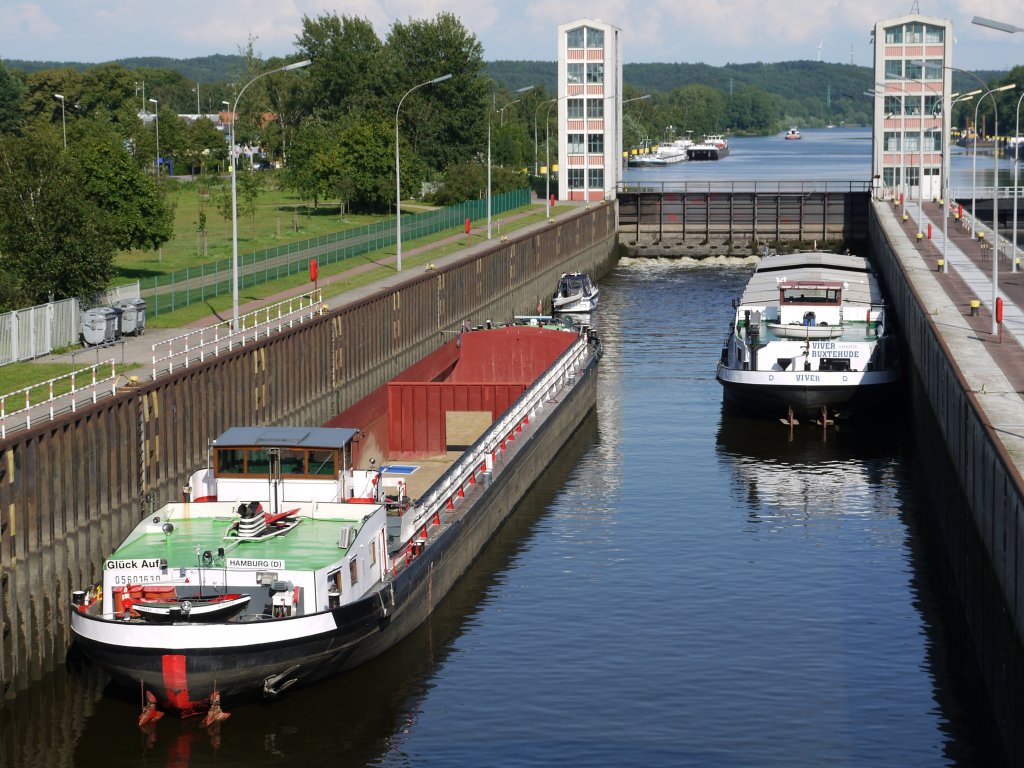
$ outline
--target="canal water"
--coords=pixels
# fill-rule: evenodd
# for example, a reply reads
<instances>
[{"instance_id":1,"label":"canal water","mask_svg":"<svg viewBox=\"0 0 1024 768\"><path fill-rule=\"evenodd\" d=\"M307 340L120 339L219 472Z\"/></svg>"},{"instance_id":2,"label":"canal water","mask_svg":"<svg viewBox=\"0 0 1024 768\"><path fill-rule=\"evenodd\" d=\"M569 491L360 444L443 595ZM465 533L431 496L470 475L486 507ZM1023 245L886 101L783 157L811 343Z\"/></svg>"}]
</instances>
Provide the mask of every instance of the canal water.
<instances>
[{"instance_id":1,"label":"canal water","mask_svg":"<svg viewBox=\"0 0 1024 768\"><path fill-rule=\"evenodd\" d=\"M488 548L427 624L396 648L354 672L266 705L238 706L217 733L206 733L196 720L163 719L150 737L137 729L139 694L109 690L98 671L69 664L0 710L0 765L161 766L630 766L998 766L1003 759L964 631L922 530L930 512L925 471L916 464L914 438L895 423L821 430L736 418L723 413L714 371L736 298L753 268L747 261L626 260L602 284L598 323L605 345L596 408Z\"/></svg>"}]
</instances>

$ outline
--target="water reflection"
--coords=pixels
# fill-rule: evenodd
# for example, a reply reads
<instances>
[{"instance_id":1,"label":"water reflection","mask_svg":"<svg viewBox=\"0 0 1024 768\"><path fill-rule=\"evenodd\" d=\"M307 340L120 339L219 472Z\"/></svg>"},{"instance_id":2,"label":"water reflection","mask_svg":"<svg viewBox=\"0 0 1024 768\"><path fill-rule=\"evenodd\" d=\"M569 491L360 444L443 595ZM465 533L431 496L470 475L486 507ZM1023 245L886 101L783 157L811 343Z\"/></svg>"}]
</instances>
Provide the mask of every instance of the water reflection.
<instances>
[{"instance_id":1,"label":"water reflection","mask_svg":"<svg viewBox=\"0 0 1024 768\"><path fill-rule=\"evenodd\" d=\"M774 420L733 416L723 410L716 446L720 460L732 470L732 499L748 510L750 523L795 523L820 515L857 515L899 511L902 502L893 496L899 485L898 469L902 459L899 430L877 423L862 425L834 425L826 429L815 426L801 426L791 429Z\"/></svg>"}]
</instances>

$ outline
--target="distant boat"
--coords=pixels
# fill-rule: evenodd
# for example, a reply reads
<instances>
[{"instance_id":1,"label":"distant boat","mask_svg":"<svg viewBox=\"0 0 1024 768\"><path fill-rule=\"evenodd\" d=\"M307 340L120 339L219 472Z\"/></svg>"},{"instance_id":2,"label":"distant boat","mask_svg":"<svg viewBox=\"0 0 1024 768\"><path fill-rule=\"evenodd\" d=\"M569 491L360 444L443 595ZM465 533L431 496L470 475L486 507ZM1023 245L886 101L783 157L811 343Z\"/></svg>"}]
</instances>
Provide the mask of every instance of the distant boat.
<instances>
[{"instance_id":1,"label":"distant boat","mask_svg":"<svg viewBox=\"0 0 1024 768\"><path fill-rule=\"evenodd\" d=\"M718 160L726 156L729 152L728 141L724 136L715 134L708 134L703 136L702 141L687 148L686 152L689 160Z\"/></svg>"},{"instance_id":2,"label":"distant boat","mask_svg":"<svg viewBox=\"0 0 1024 768\"><path fill-rule=\"evenodd\" d=\"M797 127L791 127L788 131L784 138L787 140L800 140L802 137Z\"/></svg>"}]
</instances>

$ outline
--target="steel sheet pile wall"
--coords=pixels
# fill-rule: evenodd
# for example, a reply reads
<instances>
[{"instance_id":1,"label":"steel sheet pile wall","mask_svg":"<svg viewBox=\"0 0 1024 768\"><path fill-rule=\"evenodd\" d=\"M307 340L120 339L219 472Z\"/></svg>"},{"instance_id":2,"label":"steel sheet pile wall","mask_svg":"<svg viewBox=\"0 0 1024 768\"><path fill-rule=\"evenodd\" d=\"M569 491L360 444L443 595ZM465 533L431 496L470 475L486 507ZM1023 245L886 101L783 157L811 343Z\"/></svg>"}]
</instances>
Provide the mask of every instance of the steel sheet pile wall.
<instances>
[{"instance_id":1,"label":"steel sheet pile wall","mask_svg":"<svg viewBox=\"0 0 1024 768\"><path fill-rule=\"evenodd\" d=\"M896 313L913 373L913 412L922 460L932 468L930 482L943 487L947 464L959 488L950 488L936 498L955 499L959 489L967 509L930 508L930 516L940 531L951 571L949 576L961 598L982 672L988 684L1008 754L1024 757L1024 735L1015 732L1021 705L1016 681L1024 679L1024 671L1015 667L1017 639L1024 638L1024 590L1021 582L1024 563L1024 481L1002 441L998 427L985 412L978 395L968 383L960 366L971 361L955 359L944 336L958 320L956 308L934 312L922 298L922 292L932 290L925 281L934 281L938 276L927 268L884 202L872 203L870 231L877 265ZM1012 622L1011 637L1008 641L1001 627ZM963 522L965 512L973 522Z\"/></svg>"},{"instance_id":2,"label":"steel sheet pile wall","mask_svg":"<svg viewBox=\"0 0 1024 768\"><path fill-rule=\"evenodd\" d=\"M103 559L145 512L144 499L158 503L178 498L190 472L205 463L207 441L229 426L264 424L322 424L452 337L463 322L506 321L516 314L533 313L550 295L561 272L580 268L602 276L615 261L615 206L606 204L583 210L537 232L522 235L432 271L395 275L386 285L299 327L138 387L28 431L16 433L0 444L0 687L8 697L63 661L68 641L67 614L70 591L100 580Z\"/></svg>"}]
</instances>

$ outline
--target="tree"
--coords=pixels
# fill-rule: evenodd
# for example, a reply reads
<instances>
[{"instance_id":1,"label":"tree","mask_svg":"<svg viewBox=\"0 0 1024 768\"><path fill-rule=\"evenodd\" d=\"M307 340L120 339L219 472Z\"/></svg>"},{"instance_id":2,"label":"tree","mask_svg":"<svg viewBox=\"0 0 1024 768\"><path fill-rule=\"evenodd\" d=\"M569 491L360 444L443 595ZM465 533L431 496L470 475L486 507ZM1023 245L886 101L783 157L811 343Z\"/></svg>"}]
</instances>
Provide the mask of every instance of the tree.
<instances>
[{"instance_id":1,"label":"tree","mask_svg":"<svg viewBox=\"0 0 1024 768\"><path fill-rule=\"evenodd\" d=\"M341 156L342 176L347 178L351 185L353 207L368 211L385 211L394 204L395 194L393 153L394 149L394 126L389 120L354 123L342 130L338 137L338 145ZM423 164L410 148L401 154L403 189L403 197L409 193L418 193L419 180L423 177Z\"/></svg>"},{"instance_id":2,"label":"tree","mask_svg":"<svg viewBox=\"0 0 1024 768\"><path fill-rule=\"evenodd\" d=\"M86 179L52 131L21 136L0 136L0 272L14 277L21 287L19 304L43 303L52 294L55 299L89 294L106 286L113 272L112 265L114 249L103 230L103 212L84 191Z\"/></svg>"},{"instance_id":3,"label":"tree","mask_svg":"<svg viewBox=\"0 0 1024 768\"><path fill-rule=\"evenodd\" d=\"M81 192L99 204L103 215L98 220L100 230L113 248L119 250L142 249L157 249L171 238L173 231L173 217L161 195L153 176L140 168L127 151L121 138L111 126L100 123L90 123L87 132L80 132L76 139L73 156L81 172L82 184Z\"/></svg>"},{"instance_id":4,"label":"tree","mask_svg":"<svg viewBox=\"0 0 1024 768\"><path fill-rule=\"evenodd\" d=\"M369 20L350 16L339 16L333 13L314 18L303 16L303 28L295 42L301 56L312 60L304 94L308 111L326 120L332 120L344 115L355 116L382 109L379 103L381 87L380 59L383 46Z\"/></svg>"},{"instance_id":5,"label":"tree","mask_svg":"<svg viewBox=\"0 0 1024 768\"><path fill-rule=\"evenodd\" d=\"M738 90L728 101L726 109L726 124L733 130L749 132L768 132L774 129L776 122L780 116L769 95L765 92L757 88L746 87Z\"/></svg>"},{"instance_id":6,"label":"tree","mask_svg":"<svg viewBox=\"0 0 1024 768\"><path fill-rule=\"evenodd\" d=\"M0 133L12 132L20 126L22 116L21 112L22 90L20 82L10 74L4 65L0 61Z\"/></svg>"},{"instance_id":7,"label":"tree","mask_svg":"<svg viewBox=\"0 0 1024 768\"><path fill-rule=\"evenodd\" d=\"M453 163L473 159L486 143L486 111L491 105L491 81L483 75L483 47L453 14L445 12L430 20L411 20L406 24L394 22L387 39L384 69L387 73L386 87L392 101L386 113L393 120L399 99L410 88L429 79L450 73L454 76L448 81L416 90L403 102L400 116L402 137L407 140L429 168L442 169Z\"/></svg>"}]
</instances>

